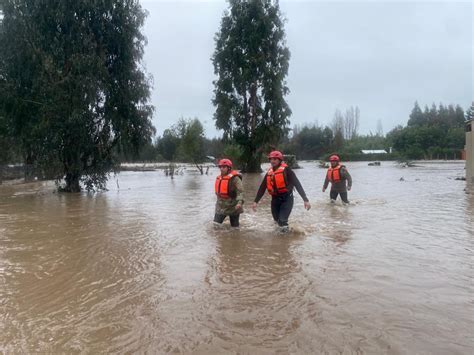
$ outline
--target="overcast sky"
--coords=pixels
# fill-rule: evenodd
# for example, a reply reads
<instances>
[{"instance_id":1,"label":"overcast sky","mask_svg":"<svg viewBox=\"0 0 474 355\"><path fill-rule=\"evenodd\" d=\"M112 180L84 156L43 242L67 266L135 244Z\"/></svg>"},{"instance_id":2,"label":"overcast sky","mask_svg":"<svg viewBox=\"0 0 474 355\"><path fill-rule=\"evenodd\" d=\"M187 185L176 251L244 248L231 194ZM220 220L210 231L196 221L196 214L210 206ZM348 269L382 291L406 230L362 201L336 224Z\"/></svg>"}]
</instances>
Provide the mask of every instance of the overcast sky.
<instances>
[{"instance_id":1,"label":"overcast sky","mask_svg":"<svg viewBox=\"0 0 474 355\"><path fill-rule=\"evenodd\" d=\"M359 106L361 113L360 133L375 132L378 118L382 121L385 133L398 124L405 124L416 99L422 105L441 102L459 104L466 109L473 100L474 65L473 30L474 9L471 1L457 2L361 1L280 1L281 10L286 20L287 44L291 52L290 68L287 80L291 92L287 99L292 110L291 125L318 122L322 124L329 124L337 108L343 110L352 105ZM214 74L210 58L214 50L214 34L219 30L220 20L227 5L227 1L178 1L142 0L143 6L149 13L144 30L148 40L145 55L145 65L154 78L152 101L156 109L154 120L159 135L181 117L198 117L204 124L207 136L217 136L221 134L214 128L212 99Z\"/></svg>"}]
</instances>

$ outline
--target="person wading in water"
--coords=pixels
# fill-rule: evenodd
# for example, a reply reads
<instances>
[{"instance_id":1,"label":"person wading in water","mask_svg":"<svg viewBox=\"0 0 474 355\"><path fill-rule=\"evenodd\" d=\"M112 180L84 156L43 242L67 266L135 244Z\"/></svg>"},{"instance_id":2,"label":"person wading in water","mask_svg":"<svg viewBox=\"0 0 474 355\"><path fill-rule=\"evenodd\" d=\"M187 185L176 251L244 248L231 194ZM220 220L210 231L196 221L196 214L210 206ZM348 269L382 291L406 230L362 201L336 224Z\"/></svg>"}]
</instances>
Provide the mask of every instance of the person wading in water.
<instances>
[{"instance_id":1,"label":"person wading in water","mask_svg":"<svg viewBox=\"0 0 474 355\"><path fill-rule=\"evenodd\" d=\"M263 196L266 189L272 197L271 204L271 210L273 218L281 228L282 233L289 231L288 220L294 204L293 187L297 190L304 202L304 207L309 210L311 206L303 188L295 174L283 161L283 154L278 151L272 151L268 156L271 166L263 179L252 206L253 210L256 211L257 204Z\"/></svg>"},{"instance_id":2,"label":"person wading in water","mask_svg":"<svg viewBox=\"0 0 474 355\"><path fill-rule=\"evenodd\" d=\"M324 192L327 188L329 183L331 183L331 187L330 194L331 202L335 202L339 194L342 201L347 204L349 203L348 198L348 191L350 191L352 186L352 179L350 174L345 166L340 164L340 158L336 155L332 155L330 158L330 163L331 165L327 172L322 191Z\"/></svg>"},{"instance_id":3,"label":"person wading in water","mask_svg":"<svg viewBox=\"0 0 474 355\"><path fill-rule=\"evenodd\" d=\"M220 175L216 177L215 186L215 191L217 198L215 211L214 222L222 224L227 216L229 216L231 227L239 227L239 219L240 215L243 211L243 191L242 178L241 174L234 170L232 170L232 162L228 159L223 159L218 162L218 166L220 170Z\"/></svg>"}]
</instances>

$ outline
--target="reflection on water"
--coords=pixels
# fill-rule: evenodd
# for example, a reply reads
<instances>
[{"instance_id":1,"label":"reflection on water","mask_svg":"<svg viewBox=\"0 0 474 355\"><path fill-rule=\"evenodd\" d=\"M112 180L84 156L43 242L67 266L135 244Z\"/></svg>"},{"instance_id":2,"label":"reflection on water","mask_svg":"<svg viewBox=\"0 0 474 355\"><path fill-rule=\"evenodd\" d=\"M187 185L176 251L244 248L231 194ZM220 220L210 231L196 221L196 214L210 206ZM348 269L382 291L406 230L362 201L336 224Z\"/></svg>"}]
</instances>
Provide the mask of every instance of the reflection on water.
<instances>
[{"instance_id":1,"label":"reflection on water","mask_svg":"<svg viewBox=\"0 0 474 355\"><path fill-rule=\"evenodd\" d=\"M286 235L279 234L270 214L269 197L264 198L256 213L248 211L242 215L240 231L230 228L228 222L218 227L211 222L214 210L213 177L190 173L170 179L160 172L124 173L110 183L110 192L72 195L54 193L54 184L46 183L0 187L0 328L0 352L11 353L47 352L52 353L100 352L273 353L365 352L372 353L469 353L473 347L473 253L474 195L464 194L464 183L451 178L462 174L463 165L458 163L428 164L420 168L402 169L385 162L382 167L369 167L364 163L347 164L354 179L354 189L350 193L351 205L330 204L328 195L320 192L325 172L312 163L304 163L297 173L313 205L311 211L304 211L302 200L296 194L294 211L290 219L293 231ZM246 206L251 205L262 176L254 174L244 176Z\"/></svg>"}]
</instances>

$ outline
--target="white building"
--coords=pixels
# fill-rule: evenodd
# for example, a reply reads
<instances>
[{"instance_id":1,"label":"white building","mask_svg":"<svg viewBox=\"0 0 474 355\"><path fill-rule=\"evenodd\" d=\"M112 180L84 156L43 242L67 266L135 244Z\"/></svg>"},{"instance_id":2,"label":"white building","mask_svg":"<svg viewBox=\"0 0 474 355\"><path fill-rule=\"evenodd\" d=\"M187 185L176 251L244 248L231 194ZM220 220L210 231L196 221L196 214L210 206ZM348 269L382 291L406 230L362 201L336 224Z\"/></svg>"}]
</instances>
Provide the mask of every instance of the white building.
<instances>
[{"instance_id":1,"label":"white building","mask_svg":"<svg viewBox=\"0 0 474 355\"><path fill-rule=\"evenodd\" d=\"M361 150L361 153L364 154L387 154L387 151L385 150Z\"/></svg>"}]
</instances>

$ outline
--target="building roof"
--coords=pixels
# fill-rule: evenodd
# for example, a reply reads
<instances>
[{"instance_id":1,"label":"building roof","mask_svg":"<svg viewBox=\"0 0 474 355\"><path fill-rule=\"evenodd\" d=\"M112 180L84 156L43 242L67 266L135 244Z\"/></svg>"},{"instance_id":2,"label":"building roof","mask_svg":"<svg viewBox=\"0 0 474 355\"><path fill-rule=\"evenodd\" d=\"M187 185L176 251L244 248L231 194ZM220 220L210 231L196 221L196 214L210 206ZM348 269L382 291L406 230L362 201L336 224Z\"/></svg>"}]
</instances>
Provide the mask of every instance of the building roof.
<instances>
[{"instance_id":1,"label":"building roof","mask_svg":"<svg viewBox=\"0 0 474 355\"><path fill-rule=\"evenodd\" d=\"M388 153L384 150L361 150L361 153L364 154L386 154Z\"/></svg>"}]
</instances>

